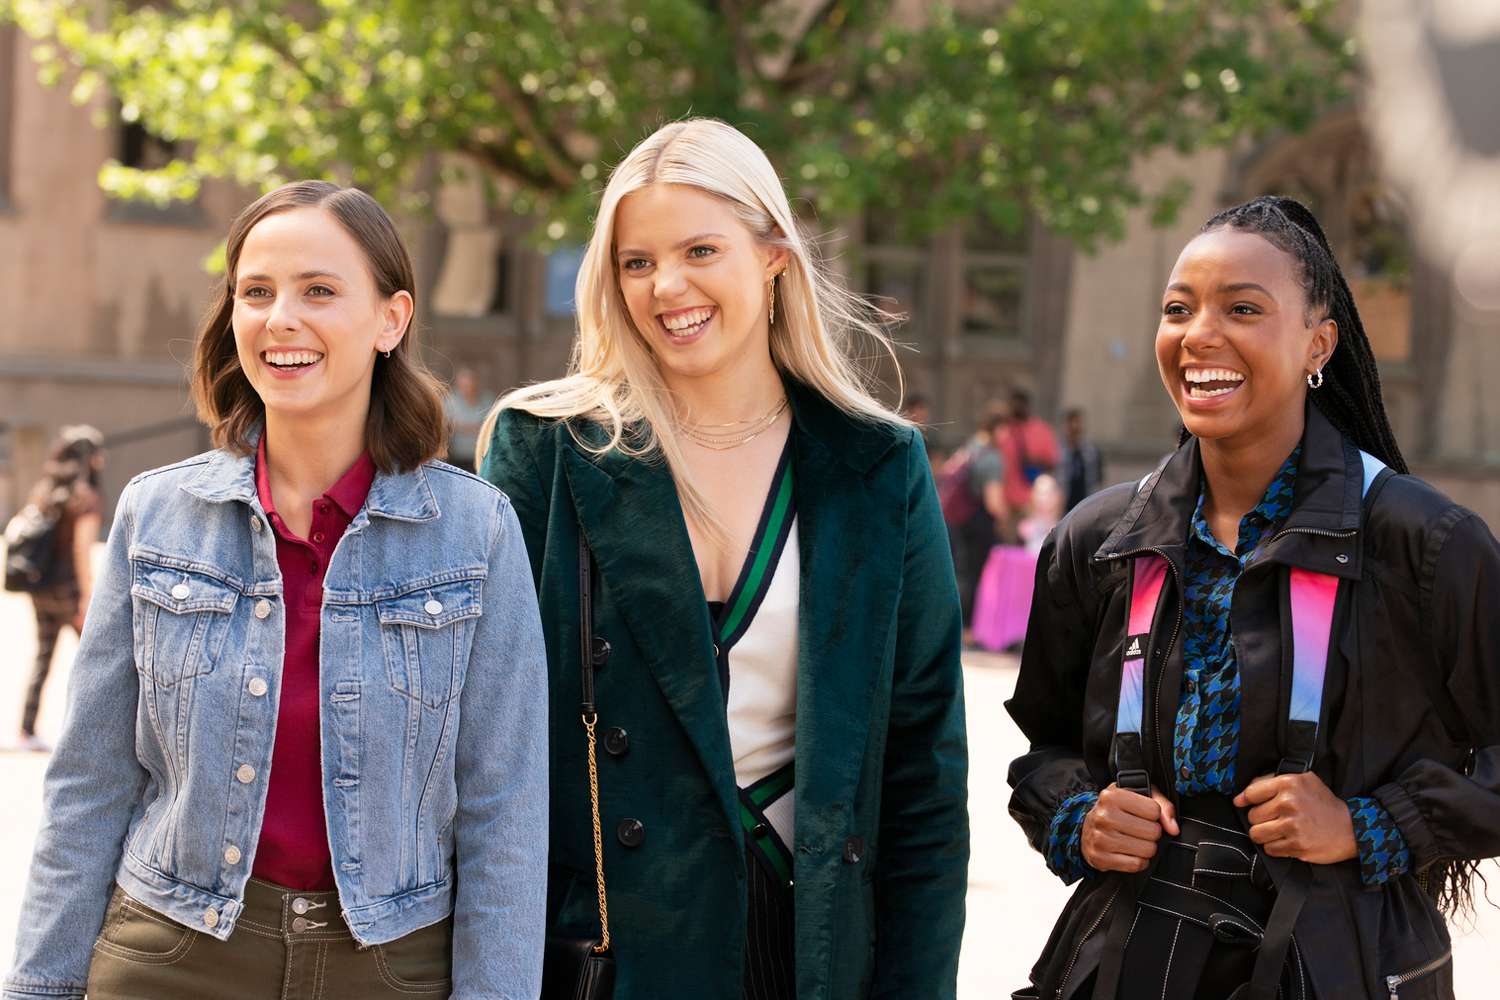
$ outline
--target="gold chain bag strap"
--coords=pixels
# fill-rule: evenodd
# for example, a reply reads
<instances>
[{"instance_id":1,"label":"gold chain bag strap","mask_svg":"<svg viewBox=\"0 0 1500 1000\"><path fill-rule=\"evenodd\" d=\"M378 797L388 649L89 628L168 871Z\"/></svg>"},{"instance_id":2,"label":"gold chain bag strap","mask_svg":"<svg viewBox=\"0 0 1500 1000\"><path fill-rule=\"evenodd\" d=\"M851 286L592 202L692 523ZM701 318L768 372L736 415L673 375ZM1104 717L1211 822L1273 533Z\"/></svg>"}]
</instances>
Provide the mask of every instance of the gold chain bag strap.
<instances>
[{"instance_id":1,"label":"gold chain bag strap","mask_svg":"<svg viewBox=\"0 0 1500 1000\"><path fill-rule=\"evenodd\" d=\"M551 933L547 936L541 999L546 1000L608 1000L612 997L615 979L615 964L611 944L603 856L598 777L596 729L598 717L595 695L594 672L604 659L596 654L593 630L592 595L592 559L590 550L580 528L579 539L579 571L581 698L580 716L587 738L590 799L600 935L596 937L580 937Z\"/></svg>"}]
</instances>

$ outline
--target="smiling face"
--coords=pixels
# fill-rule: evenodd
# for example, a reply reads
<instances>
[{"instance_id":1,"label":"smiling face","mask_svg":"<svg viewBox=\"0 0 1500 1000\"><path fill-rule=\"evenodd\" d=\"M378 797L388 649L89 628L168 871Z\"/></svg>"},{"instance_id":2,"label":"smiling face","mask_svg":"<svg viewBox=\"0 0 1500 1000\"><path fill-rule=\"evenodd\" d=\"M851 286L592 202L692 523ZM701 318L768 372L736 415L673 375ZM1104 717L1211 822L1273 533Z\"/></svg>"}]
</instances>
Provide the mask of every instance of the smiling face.
<instances>
[{"instance_id":1,"label":"smiling face","mask_svg":"<svg viewBox=\"0 0 1500 1000\"><path fill-rule=\"evenodd\" d=\"M764 363L769 357L768 282L785 267L787 252L761 243L724 200L689 186L657 183L635 191L621 199L615 214L614 244L617 280L632 323L656 358L666 381L721 375Z\"/></svg>"},{"instance_id":2,"label":"smiling face","mask_svg":"<svg viewBox=\"0 0 1500 1000\"><path fill-rule=\"evenodd\" d=\"M361 246L328 211L310 206L271 215L258 222L245 238L236 266L232 323L239 362L249 381L264 404L269 421L283 417L330 419L362 425L369 407L372 373L378 352L392 349L404 334L413 307L410 292L400 291L389 297L380 294Z\"/></svg>"},{"instance_id":3,"label":"smiling face","mask_svg":"<svg viewBox=\"0 0 1500 1000\"><path fill-rule=\"evenodd\" d=\"M1323 366L1337 344L1337 324L1309 310L1294 259L1257 234L1220 228L1198 236L1183 249L1165 290L1155 345L1160 374L1189 432L1201 439L1227 443L1283 439L1291 429L1300 437L1307 375Z\"/></svg>"}]
</instances>

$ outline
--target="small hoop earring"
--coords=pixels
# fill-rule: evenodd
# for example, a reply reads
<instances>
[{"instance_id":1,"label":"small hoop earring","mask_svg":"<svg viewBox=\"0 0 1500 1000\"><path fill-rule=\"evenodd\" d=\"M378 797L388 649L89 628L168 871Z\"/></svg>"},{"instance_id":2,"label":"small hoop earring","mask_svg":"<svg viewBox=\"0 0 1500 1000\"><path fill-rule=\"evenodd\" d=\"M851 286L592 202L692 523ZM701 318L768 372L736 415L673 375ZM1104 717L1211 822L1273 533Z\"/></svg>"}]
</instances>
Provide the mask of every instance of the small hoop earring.
<instances>
[{"instance_id":1,"label":"small hoop earring","mask_svg":"<svg viewBox=\"0 0 1500 1000\"><path fill-rule=\"evenodd\" d=\"M383 352L385 359L391 359L391 350L387 350Z\"/></svg>"},{"instance_id":2,"label":"small hoop earring","mask_svg":"<svg viewBox=\"0 0 1500 1000\"><path fill-rule=\"evenodd\" d=\"M1306 375L1307 383L1310 389L1317 390L1323 385L1324 379L1323 373L1320 367L1315 373Z\"/></svg>"}]
</instances>

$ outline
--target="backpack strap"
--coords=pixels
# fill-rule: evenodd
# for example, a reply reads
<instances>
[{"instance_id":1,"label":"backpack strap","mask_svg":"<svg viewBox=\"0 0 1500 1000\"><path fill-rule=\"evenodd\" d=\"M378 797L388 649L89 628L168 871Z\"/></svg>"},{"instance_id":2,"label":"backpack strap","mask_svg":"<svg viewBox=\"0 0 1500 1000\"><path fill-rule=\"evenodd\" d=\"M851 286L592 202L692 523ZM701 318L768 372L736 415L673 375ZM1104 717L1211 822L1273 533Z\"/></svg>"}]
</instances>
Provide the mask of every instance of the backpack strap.
<instances>
[{"instance_id":1,"label":"backpack strap","mask_svg":"<svg viewBox=\"0 0 1500 1000\"><path fill-rule=\"evenodd\" d=\"M1130 568L1131 580L1127 612L1127 633L1124 640L1115 737L1112 748L1113 765L1118 786L1150 796L1150 783L1142 736L1145 709L1144 694L1144 673L1152 623L1160 603L1168 568L1167 559L1154 553L1135 557Z\"/></svg>"}]
</instances>

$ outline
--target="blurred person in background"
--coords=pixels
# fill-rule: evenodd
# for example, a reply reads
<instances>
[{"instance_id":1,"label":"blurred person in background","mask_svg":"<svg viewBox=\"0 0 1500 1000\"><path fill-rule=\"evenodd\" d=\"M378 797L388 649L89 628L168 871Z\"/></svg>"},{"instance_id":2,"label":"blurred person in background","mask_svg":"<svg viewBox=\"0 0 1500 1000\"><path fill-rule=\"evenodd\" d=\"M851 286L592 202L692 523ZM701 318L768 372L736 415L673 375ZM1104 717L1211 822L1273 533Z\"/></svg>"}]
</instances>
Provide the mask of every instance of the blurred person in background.
<instances>
[{"instance_id":1,"label":"blurred person in background","mask_svg":"<svg viewBox=\"0 0 1500 1000\"><path fill-rule=\"evenodd\" d=\"M1015 389L1010 395L1007 418L993 433L994 442L1004 461L1004 497L1006 505L1019 516L1030 509L1032 487L1039 475L1054 473L1059 459L1057 439L1052 427L1045 421L1031 413L1031 397L1025 390ZM1014 538L1013 527L1009 537Z\"/></svg>"},{"instance_id":2,"label":"blurred person in background","mask_svg":"<svg viewBox=\"0 0 1500 1000\"><path fill-rule=\"evenodd\" d=\"M540 982L545 885L546 807L545 652L520 528L506 498L475 476L434 460L443 451L442 392L412 343L414 268L394 224L375 199L356 189L311 180L281 186L249 205L229 227L223 275L197 335L191 388L216 449L134 477L122 492L69 689L65 726L44 781L44 819L34 849L4 1000L297 1000L301 998L536 997Z\"/></svg>"},{"instance_id":3,"label":"blurred person in background","mask_svg":"<svg viewBox=\"0 0 1500 1000\"><path fill-rule=\"evenodd\" d=\"M1012 511L1006 501L1004 490L1005 463L996 445L996 435L1007 419L1007 410L998 403L987 409L974 435L945 462L937 477L945 523L948 527L966 630L972 628L975 597L981 575L990 552L1007 528Z\"/></svg>"},{"instance_id":4,"label":"blurred person in background","mask_svg":"<svg viewBox=\"0 0 1500 1000\"><path fill-rule=\"evenodd\" d=\"M1084 410L1077 408L1067 410L1064 419L1064 442L1058 467L1058 478L1064 490L1063 512L1071 510L1100 487L1102 475L1102 462L1099 450L1086 434Z\"/></svg>"},{"instance_id":5,"label":"blurred person in background","mask_svg":"<svg viewBox=\"0 0 1500 1000\"><path fill-rule=\"evenodd\" d=\"M969 853L959 608L942 520L920 435L874 396L854 360L856 345L890 349L882 315L837 283L803 234L773 165L749 138L721 121L699 119L669 124L641 142L611 174L577 281L578 344L567 376L518 390L501 399L481 471L513 500L526 535L550 649L553 763L549 932L560 945L607 941L616 963L615 1000L954 998ZM589 708L579 715L587 676L602 740L596 787L604 836L597 856ZM549 967L549 995L572 996L574 964Z\"/></svg>"},{"instance_id":6,"label":"blurred person in background","mask_svg":"<svg viewBox=\"0 0 1500 1000\"><path fill-rule=\"evenodd\" d=\"M32 751L46 751L50 747L35 733L42 695L62 628L70 626L81 635L93 585L91 554L93 543L100 538L101 516L99 477L104 464L103 435L96 429L86 425L65 426L51 450L43 475L28 500L43 522L51 522L50 556L40 580L29 590L37 625L36 660L28 683L20 726L19 748Z\"/></svg>"},{"instance_id":7,"label":"blurred person in background","mask_svg":"<svg viewBox=\"0 0 1500 1000\"><path fill-rule=\"evenodd\" d=\"M444 409L449 428L448 461L468 471L475 470L477 441L479 433L492 401L481 394L476 373L465 365L456 370L452 386L444 399Z\"/></svg>"},{"instance_id":8,"label":"blurred person in background","mask_svg":"<svg viewBox=\"0 0 1500 1000\"><path fill-rule=\"evenodd\" d=\"M1008 709L1032 745L1010 768L1011 812L1054 874L1078 885L1019 996L1114 1000L1454 1000L1452 952L1445 919L1472 907L1479 862L1500 852L1500 547L1483 520L1408 473L1382 402L1379 373L1352 294L1316 218L1294 199L1266 196L1215 215L1182 251L1165 286L1154 346L1161 379L1185 426L1180 446L1148 477L1099 492L1068 514L1043 547L1019 679Z\"/></svg>"}]
</instances>

